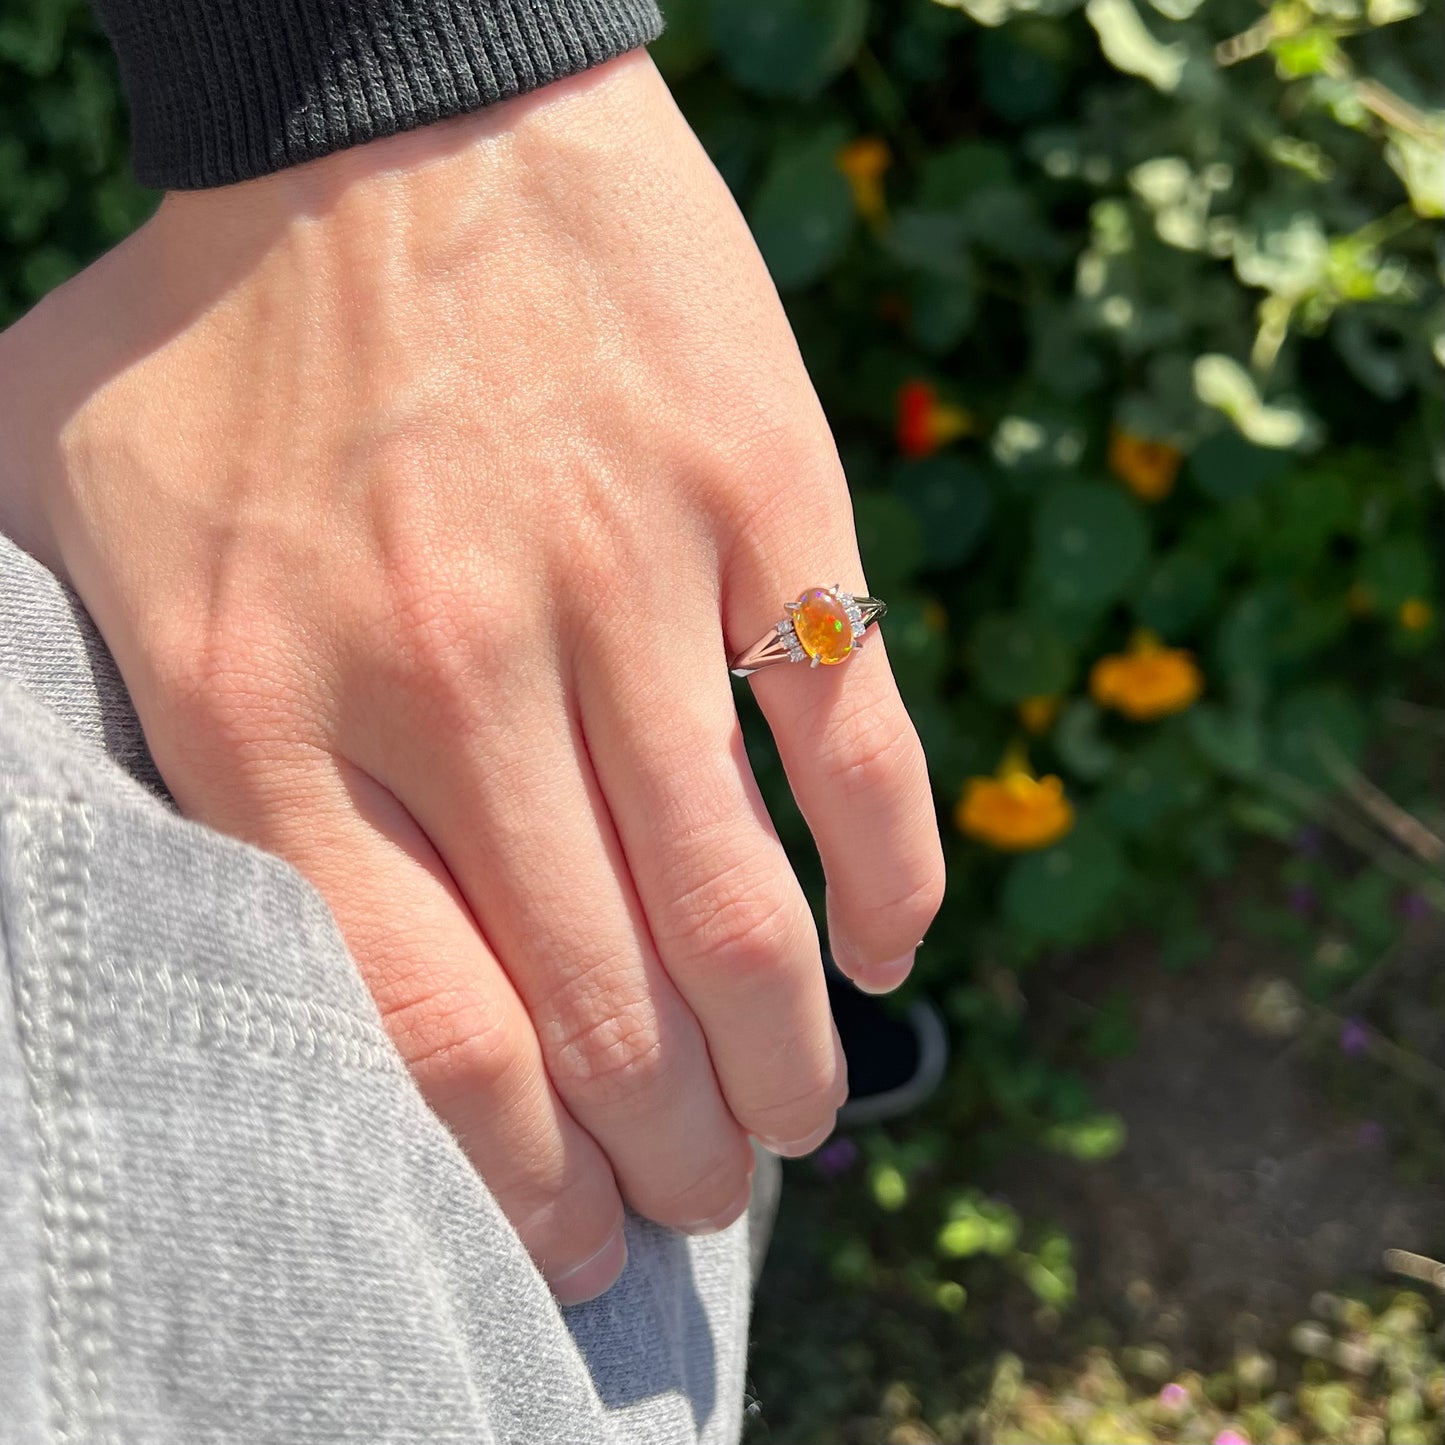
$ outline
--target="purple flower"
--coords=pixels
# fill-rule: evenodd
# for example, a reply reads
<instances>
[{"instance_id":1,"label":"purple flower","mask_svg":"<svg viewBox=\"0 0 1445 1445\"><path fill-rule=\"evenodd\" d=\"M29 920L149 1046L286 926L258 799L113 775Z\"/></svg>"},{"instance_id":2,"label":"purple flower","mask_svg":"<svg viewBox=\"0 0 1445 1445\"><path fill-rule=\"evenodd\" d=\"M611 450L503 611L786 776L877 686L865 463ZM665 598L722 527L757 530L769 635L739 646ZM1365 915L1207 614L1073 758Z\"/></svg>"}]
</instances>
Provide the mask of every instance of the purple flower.
<instances>
[{"instance_id":1,"label":"purple flower","mask_svg":"<svg viewBox=\"0 0 1445 1445\"><path fill-rule=\"evenodd\" d=\"M850 1169L859 1157L859 1151L855 1142L847 1136L840 1136L828 1142L815 1154L813 1164L818 1173L827 1179L836 1179Z\"/></svg>"},{"instance_id":2,"label":"purple flower","mask_svg":"<svg viewBox=\"0 0 1445 1445\"><path fill-rule=\"evenodd\" d=\"M1214 1438L1213 1445L1250 1445L1248 1438L1232 1428L1228 1428L1218 1433Z\"/></svg>"},{"instance_id":3,"label":"purple flower","mask_svg":"<svg viewBox=\"0 0 1445 1445\"><path fill-rule=\"evenodd\" d=\"M1361 1147L1374 1149L1382 1146L1385 1142L1386 1136L1384 1128L1377 1120L1365 1120L1359 1124L1356 1135L1357 1142Z\"/></svg>"},{"instance_id":4,"label":"purple flower","mask_svg":"<svg viewBox=\"0 0 1445 1445\"><path fill-rule=\"evenodd\" d=\"M1347 1057L1358 1058L1368 1052L1370 1047L1370 1029L1358 1016L1353 1016L1344 1022L1341 1029L1339 1043L1341 1050Z\"/></svg>"},{"instance_id":5,"label":"purple flower","mask_svg":"<svg viewBox=\"0 0 1445 1445\"><path fill-rule=\"evenodd\" d=\"M1297 884L1290 888L1287 895L1287 905L1292 913L1302 917L1312 917L1318 907L1318 896L1314 888L1307 884Z\"/></svg>"},{"instance_id":6,"label":"purple flower","mask_svg":"<svg viewBox=\"0 0 1445 1445\"><path fill-rule=\"evenodd\" d=\"M1399 912L1408 921L1422 921L1431 917L1434 910L1428 898L1417 890L1411 890L1404 893L1399 900Z\"/></svg>"},{"instance_id":7,"label":"purple flower","mask_svg":"<svg viewBox=\"0 0 1445 1445\"><path fill-rule=\"evenodd\" d=\"M1188 1403L1189 1398L1188 1392L1184 1386L1176 1382L1170 1382L1162 1387L1159 1392L1158 1399L1159 1404L1172 1412L1182 1410Z\"/></svg>"},{"instance_id":8,"label":"purple flower","mask_svg":"<svg viewBox=\"0 0 1445 1445\"><path fill-rule=\"evenodd\" d=\"M1298 830L1292 840L1293 850L1301 856L1313 858L1319 856L1323 849L1324 837L1323 830L1315 825L1305 825Z\"/></svg>"}]
</instances>

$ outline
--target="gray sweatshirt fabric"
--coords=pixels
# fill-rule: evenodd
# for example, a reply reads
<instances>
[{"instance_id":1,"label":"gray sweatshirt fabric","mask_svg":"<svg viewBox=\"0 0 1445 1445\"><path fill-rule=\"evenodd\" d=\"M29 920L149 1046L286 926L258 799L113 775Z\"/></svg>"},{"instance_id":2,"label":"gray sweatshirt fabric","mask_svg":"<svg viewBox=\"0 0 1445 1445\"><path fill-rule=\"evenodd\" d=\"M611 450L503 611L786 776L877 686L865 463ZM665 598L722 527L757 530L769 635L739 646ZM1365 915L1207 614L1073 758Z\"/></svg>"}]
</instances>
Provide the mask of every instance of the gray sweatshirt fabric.
<instances>
[{"instance_id":1,"label":"gray sweatshirt fabric","mask_svg":"<svg viewBox=\"0 0 1445 1445\"><path fill-rule=\"evenodd\" d=\"M486 1188L412 1085L321 899L286 863L178 817L164 796L113 663L76 599L36 562L0 536L0 1441L5 1445L306 1445L310 1442L541 1445L736 1441L740 1433L750 1284L748 1219L715 1237L691 1240L630 1217L630 1263L621 1281L597 1302L561 1312Z\"/></svg>"}]
</instances>

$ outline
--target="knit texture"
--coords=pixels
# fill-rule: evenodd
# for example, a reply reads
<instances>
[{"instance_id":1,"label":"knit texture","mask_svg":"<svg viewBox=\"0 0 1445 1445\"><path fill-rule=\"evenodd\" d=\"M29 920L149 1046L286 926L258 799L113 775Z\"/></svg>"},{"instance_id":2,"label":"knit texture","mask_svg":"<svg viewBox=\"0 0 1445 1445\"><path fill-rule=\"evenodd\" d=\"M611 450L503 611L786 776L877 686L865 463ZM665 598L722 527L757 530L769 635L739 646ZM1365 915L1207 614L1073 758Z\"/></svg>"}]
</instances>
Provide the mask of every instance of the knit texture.
<instances>
[{"instance_id":1,"label":"knit texture","mask_svg":"<svg viewBox=\"0 0 1445 1445\"><path fill-rule=\"evenodd\" d=\"M142 733L108 653L72 593L0 536L0 1443L16 1445L735 1445L741 1430L749 1287L749 1224L693 1239L628 1216L629 1263L621 1280L598 1301L561 1312L494 1199L410 1080L321 898L284 862L179 817L153 789Z\"/></svg>"},{"instance_id":2,"label":"knit texture","mask_svg":"<svg viewBox=\"0 0 1445 1445\"><path fill-rule=\"evenodd\" d=\"M578 73L655 39L663 25L654 0L93 0L117 54L131 113L133 166L142 184L169 189L205 188L239 181L485 106Z\"/></svg>"}]
</instances>

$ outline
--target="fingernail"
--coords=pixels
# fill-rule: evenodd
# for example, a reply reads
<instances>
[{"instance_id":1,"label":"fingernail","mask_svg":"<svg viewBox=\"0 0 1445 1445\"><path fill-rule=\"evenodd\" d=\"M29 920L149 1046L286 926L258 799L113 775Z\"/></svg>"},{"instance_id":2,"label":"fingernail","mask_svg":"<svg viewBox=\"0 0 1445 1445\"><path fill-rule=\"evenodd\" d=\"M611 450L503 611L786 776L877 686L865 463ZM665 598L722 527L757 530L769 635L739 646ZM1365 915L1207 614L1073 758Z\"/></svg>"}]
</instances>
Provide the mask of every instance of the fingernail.
<instances>
[{"instance_id":1,"label":"fingernail","mask_svg":"<svg viewBox=\"0 0 1445 1445\"><path fill-rule=\"evenodd\" d=\"M623 1227L620 1225L603 1246L586 1260L549 1281L553 1293L560 1304L567 1306L580 1304L598 1297L614 1284L625 1267L628 1255Z\"/></svg>"},{"instance_id":2,"label":"fingernail","mask_svg":"<svg viewBox=\"0 0 1445 1445\"><path fill-rule=\"evenodd\" d=\"M820 1129L800 1140L787 1142L777 1141L759 1137L759 1142L771 1152L782 1157L795 1158L808 1154L821 1145L833 1132L836 1126L836 1118Z\"/></svg>"},{"instance_id":3,"label":"fingernail","mask_svg":"<svg viewBox=\"0 0 1445 1445\"><path fill-rule=\"evenodd\" d=\"M911 950L894 960L860 970L853 980L859 989L871 994L881 994L889 992L896 988L905 980L913 965L916 950Z\"/></svg>"},{"instance_id":4,"label":"fingernail","mask_svg":"<svg viewBox=\"0 0 1445 1445\"><path fill-rule=\"evenodd\" d=\"M749 1182L728 1207L709 1219L679 1226L681 1232L693 1236L705 1236L721 1232L739 1219L748 1208L751 1198L751 1177Z\"/></svg>"}]
</instances>

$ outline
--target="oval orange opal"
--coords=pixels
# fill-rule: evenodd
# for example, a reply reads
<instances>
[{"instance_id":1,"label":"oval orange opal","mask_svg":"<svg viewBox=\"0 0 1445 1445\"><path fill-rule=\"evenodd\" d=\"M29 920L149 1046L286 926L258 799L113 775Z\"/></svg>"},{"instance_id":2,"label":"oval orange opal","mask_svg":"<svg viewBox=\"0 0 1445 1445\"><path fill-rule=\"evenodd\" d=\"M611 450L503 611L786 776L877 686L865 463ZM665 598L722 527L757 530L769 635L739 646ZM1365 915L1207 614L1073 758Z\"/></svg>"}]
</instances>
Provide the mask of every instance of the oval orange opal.
<instances>
[{"instance_id":1,"label":"oval orange opal","mask_svg":"<svg viewBox=\"0 0 1445 1445\"><path fill-rule=\"evenodd\" d=\"M800 645L808 656L823 665L835 665L844 662L855 646L852 625L842 602L826 589L814 589L804 593L791 608L793 626Z\"/></svg>"}]
</instances>

